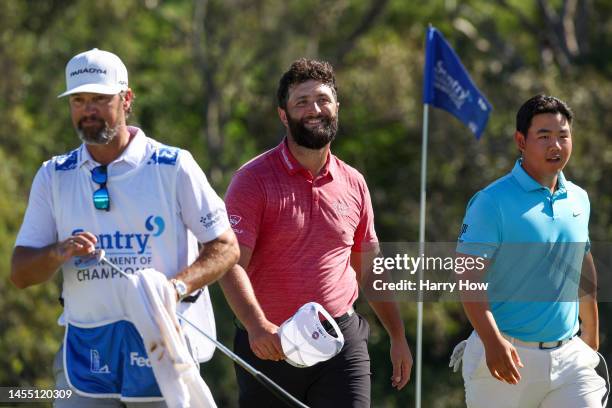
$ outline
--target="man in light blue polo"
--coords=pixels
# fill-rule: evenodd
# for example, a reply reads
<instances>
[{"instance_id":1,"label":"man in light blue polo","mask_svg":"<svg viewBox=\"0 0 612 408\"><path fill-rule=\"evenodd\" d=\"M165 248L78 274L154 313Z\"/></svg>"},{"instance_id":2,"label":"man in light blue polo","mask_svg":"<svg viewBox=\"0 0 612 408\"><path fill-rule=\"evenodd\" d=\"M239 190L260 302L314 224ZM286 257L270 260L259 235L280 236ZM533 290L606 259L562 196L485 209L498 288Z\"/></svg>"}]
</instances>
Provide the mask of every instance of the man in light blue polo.
<instances>
[{"instance_id":1,"label":"man in light blue polo","mask_svg":"<svg viewBox=\"0 0 612 408\"><path fill-rule=\"evenodd\" d=\"M525 102L518 112L514 138L521 155L511 172L477 193L468 204L457 249L457 253L487 259L486 280L489 284L485 300L477 300L464 293L462 298L465 311L475 330L468 340L463 357L463 371L467 407L525 408L534 407L551 408L602 407L602 399L606 390L604 380L593 370L600 360L596 352L599 345L597 305L593 287L579 293L580 282L594 282L595 271L589 243L588 225L590 206L586 192L566 179L562 172L572 153L571 111L565 103L554 97L538 95ZM464 278L477 278L476 271L471 271Z\"/></svg>"}]
</instances>

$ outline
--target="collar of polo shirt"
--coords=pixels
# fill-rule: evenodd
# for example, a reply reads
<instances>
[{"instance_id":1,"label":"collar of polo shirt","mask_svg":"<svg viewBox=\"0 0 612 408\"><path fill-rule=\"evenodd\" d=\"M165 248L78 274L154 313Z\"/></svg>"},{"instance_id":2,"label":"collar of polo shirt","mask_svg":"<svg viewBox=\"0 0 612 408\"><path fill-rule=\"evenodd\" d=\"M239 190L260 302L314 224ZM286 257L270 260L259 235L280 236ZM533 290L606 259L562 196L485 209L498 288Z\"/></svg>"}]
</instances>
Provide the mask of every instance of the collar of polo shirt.
<instances>
[{"instance_id":1,"label":"collar of polo shirt","mask_svg":"<svg viewBox=\"0 0 612 408\"><path fill-rule=\"evenodd\" d=\"M285 137L279 147L280 158L286 171L291 175L301 172L306 172L309 171L305 169L294 156L289 149L287 138ZM330 150L325 164L321 171L320 175L314 178L330 176L333 180L336 169L336 161L331 159L332 154Z\"/></svg>"},{"instance_id":2,"label":"collar of polo shirt","mask_svg":"<svg viewBox=\"0 0 612 408\"><path fill-rule=\"evenodd\" d=\"M514 168L512 170L512 176L516 179L519 184L526 192L544 189L548 191L547 187L543 186L534 179L526 172L522 166L522 159L518 159L515 164ZM562 194L566 192L566 180L563 172L559 172L557 184L558 186L554 194L557 195Z\"/></svg>"},{"instance_id":3,"label":"collar of polo shirt","mask_svg":"<svg viewBox=\"0 0 612 408\"><path fill-rule=\"evenodd\" d=\"M132 139L126 148L118 158L112 162L117 163L123 161L133 168L137 167L142 161L146 159L146 146L147 142L143 132L138 128L133 126L127 126L128 131L131 135ZM88 163L92 166L97 166L98 164L92 157L85 145L86 144L82 144L79 149L80 149L79 159L77 166L81 166Z\"/></svg>"}]
</instances>

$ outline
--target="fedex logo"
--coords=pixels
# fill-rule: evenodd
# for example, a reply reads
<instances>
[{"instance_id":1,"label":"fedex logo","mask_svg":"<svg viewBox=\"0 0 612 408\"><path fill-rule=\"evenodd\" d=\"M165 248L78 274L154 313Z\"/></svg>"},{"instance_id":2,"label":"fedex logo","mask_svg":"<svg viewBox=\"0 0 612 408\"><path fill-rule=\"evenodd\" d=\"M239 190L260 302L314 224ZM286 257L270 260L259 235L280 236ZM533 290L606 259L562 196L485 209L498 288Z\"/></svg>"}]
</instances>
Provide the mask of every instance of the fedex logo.
<instances>
[{"instance_id":1,"label":"fedex logo","mask_svg":"<svg viewBox=\"0 0 612 408\"><path fill-rule=\"evenodd\" d=\"M152 367L150 360L150 359L140 356L138 352L131 352L130 355L130 365L132 366L145 367Z\"/></svg>"}]
</instances>

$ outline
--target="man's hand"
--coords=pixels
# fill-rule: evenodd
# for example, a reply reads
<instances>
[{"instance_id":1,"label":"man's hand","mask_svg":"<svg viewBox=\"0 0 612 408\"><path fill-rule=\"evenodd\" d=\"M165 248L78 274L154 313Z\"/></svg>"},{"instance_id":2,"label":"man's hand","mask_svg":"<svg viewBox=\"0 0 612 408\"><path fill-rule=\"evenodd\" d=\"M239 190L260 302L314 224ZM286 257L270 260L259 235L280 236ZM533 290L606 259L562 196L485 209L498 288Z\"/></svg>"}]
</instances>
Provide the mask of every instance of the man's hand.
<instances>
[{"instance_id":1,"label":"man's hand","mask_svg":"<svg viewBox=\"0 0 612 408\"><path fill-rule=\"evenodd\" d=\"M509 341L502 337L498 337L488 343L484 344L485 348L486 360L487 365L493 377L501 381L511 384L518 384L521 378L518 367L524 367L516 349Z\"/></svg>"},{"instance_id":2,"label":"man's hand","mask_svg":"<svg viewBox=\"0 0 612 408\"><path fill-rule=\"evenodd\" d=\"M92 234L88 232L81 232L62 241L40 248L18 246L14 248L11 263L11 272L10 279L15 286L22 289L37 284L45 282L50 279L59 268L72 257L79 256L86 256L91 254L95 251L96 237Z\"/></svg>"},{"instance_id":3,"label":"man's hand","mask_svg":"<svg viewBox=\"0 0 612 408\"><path fill-rule=\"evenodd\" d=\"M407 384L410 379L413 362L412 355L405 336L391 339L390 351L390 355L393 368L393 374L391 378L392 386L398 390L400 390Z\"/></svg>"},{"instance_id":4,"label":"man's hand","mask_svg":"<svg viewBox=\"0 0 612 408\"><path fill-rule=\"evenodd\" d=\"M92 233L86 232L80 232L60 242L58 242L54 248L54 257L62 264L71 258L77 256L86 256L92 254L95 250L95 246L97 239Z\"/></svg>"},{"instance_id":5,"label":"man's hand","mask_svg":"<svg viewBox=\"0 0 612 408\"><path fill-rule=\"evenodd\" d=\"M413 363L413 359L405 335L405 331L403 321L397 303L393 301L372 301L368 300L368 302L390 337L390 356L393 368L393 373L391 379L392 386L399 390L403 388L409 381ZM373 263L374 258L379 254L379 248L377 246L366 252L351 252L350 264L356 273L357 281L361 289L368 290L371 284L372 278L375 276L372 271Z\"/></svg>"},{"instance_id":6,"label":"man's hand","mask_svg":"<svg viewBox=\"0 0 612 408\"><path fill-rule=\"evenodd\" d=\"M512 384L518 384L521 378L518 368L524 367L522 363L515 347L503 337L496 323L487 298L486 294L479 294L476 300L470 291L461 291L460 295L465 312L472 325L482 341L485 349L487 367L493 377L500 381ZM482 281L488 267L489 263L485 260L483 269L474 268L464 272L463 278L472 281ZM459 257L477 260L474 256L458 253Z\"/></svg>"},{"instance_id":7,"label":"man's hand","mask_svg":"<svg viewBox=\"0 0 612 408\"><path fill-rule=\"evenodd\" d=\"M282 347L278 333L279 327L272 323L266 320L265 323L253 325L247 328L248 336L251 349L257 357L263 360L268 360L279 361L284 359L285 357L282 350Z\"/></svg>"},{"instance_id":8,"label":"man's hand","mask_svg":"<svg viewBox=\"0 0 612 408\"><path fill-rule=\"evenodd\" d=\"M250 248L240 246L240 263L231 268L219 281L227 300L235 315L245 326L248 335L250 347L254 354L260 359L278 361L285 358L278 333L279 327L268 320L255 296L251 283L243 267L249 263L252 252Z\"/></svg>"}]
</instances>

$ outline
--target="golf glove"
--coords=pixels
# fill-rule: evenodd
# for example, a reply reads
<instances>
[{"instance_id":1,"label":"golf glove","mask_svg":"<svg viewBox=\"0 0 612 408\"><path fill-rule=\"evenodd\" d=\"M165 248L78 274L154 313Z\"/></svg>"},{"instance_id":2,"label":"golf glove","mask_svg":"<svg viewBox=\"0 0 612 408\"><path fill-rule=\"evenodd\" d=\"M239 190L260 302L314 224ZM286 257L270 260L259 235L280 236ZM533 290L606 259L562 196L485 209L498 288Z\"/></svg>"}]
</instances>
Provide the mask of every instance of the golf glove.
<instances>
[{"instance_id":1,"label":"golf glove","mask_svg":"<svg viewBox=\"0 0 612 408\"><path fill-rule=\"evenodd\" d=\"M453 372L458 372L460 368L463 357L464 351L468 340L463 340L455 346L455 347L450 358L449 367L452 367Z\"/></svg>"}]
</instances>

